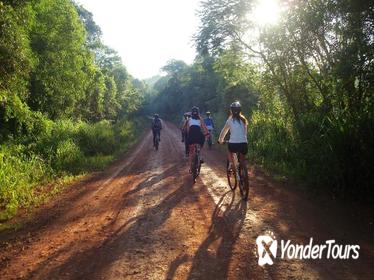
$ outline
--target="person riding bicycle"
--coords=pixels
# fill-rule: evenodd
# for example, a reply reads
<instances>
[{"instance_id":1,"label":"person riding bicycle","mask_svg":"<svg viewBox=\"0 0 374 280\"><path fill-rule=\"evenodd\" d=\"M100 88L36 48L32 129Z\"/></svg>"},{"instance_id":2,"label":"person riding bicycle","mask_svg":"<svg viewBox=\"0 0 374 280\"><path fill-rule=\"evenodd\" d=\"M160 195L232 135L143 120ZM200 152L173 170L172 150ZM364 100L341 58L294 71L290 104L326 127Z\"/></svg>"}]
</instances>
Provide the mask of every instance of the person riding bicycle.
<instances>
[{"instance_id":1,"label":"person riding bicycle","mask_svg":"<svg viewBox=\"0 0 374 280\"><path fill-rule=\"evenodd\" d=\"M154 114L154 117L152 121L151 127L153 135L153 143L154 145L155 141L157 135L160 142L161 141L160 136L160 132L162 128L162 124L158 114Z\"/></svg>"},{"instance_id":2,"label":"person riding bicycle","mask_svg":"<svg viewBox=\"0 0 374 280\"><path fill-rule=\"evenodd\" d=\"M184 142L185 142L186 135L185 128L184 130L185 125L189 118L189 113L187 112L185 112L183 116L183 118L180 124L181 136L182 137L181 141Z\"/></svg>"},{"instance_id":3,"label":"person riding bicycle","mask_svg":"<svg viewBox=\"0 0 374 280\"><path fill-rule=\"evenodd\" d=\"M202 149L204 145L205 139L209 134L208 130L205 125L204 121L200 115L198 107L194 106L191 110L191 118L186 122L185 126L185 130L186 130L188 135L187 139L189 147L189 162L190 170L189 170L191 173L191 166L194 150L194 146L195 144L199 144L201 148L201 156L202 154ZM201 158L201 163L203 163L203 161Z\"/></svg>"},{"instance_id":4,"label":"person riding bicycle","mask_svg":"<svg viewBox=\"0 0 374 280\"><path fill-rule=\"evenodd\" d=\"M230 105L230 109L231 113L230 116L227 120L225 125L222 130L219 136L218 142L223 145L224 139L227 133L230 132L230 137L228 143L228 158L234 169L236 168L235 163L233 159L233 153L239 153L241 161L245 162L245 156L248 151L248 144L247 135L248 121L241 112L241 105L239 101L235 101Z\"/></svg>"},{"instance_id":5,"label":"person riding bicycle","mask_svg":"<svg viewBox=\"0 0 374 280\"><path fill-rule=\"evenodd\" d=\"M212 118L211 115L210 111L207 111L206 114L207 117L204 120L204 122L209 132L210 136L210 140L213 145L213 135L214 123Z\"/></svg>"},{"instance_id":6,"label":"person riding bicycle","mask_svg":"<svg viewBox=\"0 0 374 280\"><path fill-rule=\"evenodd\" d=\"M181 129L182 138L182 142L184 142L185 146L185 156L188 157L189 155L189 148L187 139L188 135L188 133L186 127L187 127L186 124L190 117L191 117L191 113L190 112L186 112L185 114L184 112L184 117L181 123L180 129Z\"/></svg>"}]
</instances>

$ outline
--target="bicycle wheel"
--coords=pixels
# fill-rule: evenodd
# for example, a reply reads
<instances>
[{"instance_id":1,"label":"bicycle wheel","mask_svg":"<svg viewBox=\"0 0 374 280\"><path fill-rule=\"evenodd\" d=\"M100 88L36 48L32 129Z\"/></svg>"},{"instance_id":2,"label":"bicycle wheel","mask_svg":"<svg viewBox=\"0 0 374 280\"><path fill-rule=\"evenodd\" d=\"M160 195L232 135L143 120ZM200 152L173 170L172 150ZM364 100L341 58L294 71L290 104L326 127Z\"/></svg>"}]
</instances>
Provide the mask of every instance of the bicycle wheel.
<instances>
[{"instance_id":1,"label":"bicycle wheel","mask_svg":"<svg viewBox=\"0 0 374 280\"><path fill-rule=\"evenodd\" d=\"M198 168L197 176L199 176L201 168L201 164L200 157L199 155Z\"/></svg>"},{"instance_id":2,"label":"bicycle wheel","mask_svg":"<svg viewBox=\"0 0 374 280\"><path fill-rule=\"evenodd\" d=\"M212 140L211 136L209 136L208 141L208 146L210 150L212 147Z\"/></svg>"},{"instance_id":3,"label":"bicycle wheel","mask_svg":"<svg viewBox=\"0 0 374 280\"><path fill-rule=\"evenodd\" d=\"M192 174L194 182L196 182L196 179L198 175L199 171L199 167L200 163L199 161L199 157L197 153L195 153L192 164Z\"/></svg>"},{"instance_id":4,"label":"bicycle wheel","mask_svg":"<svg viewBox=\"0 0 374 280\"><path fill-rule=\"evenodd\" d=\"M246 166L242 164L240 164L239 168L240 182L239 184L240 192L241 195L244 201L248 200L249 192L249 184L248 171Z\"/></svg>"},{"instance_id":5,"label":"bicycle wheel","mask_svg":"<svg viewBox=\"0 0 374 280\"><path fill-rule=\"evenodd\" d=\"M159 146L159 139L156 135L155 140L154 146L156 151L158 150Z\"/></svg>"},{"instance_id":6,"label":"bicycle wheel","mask_svg":"<svg viewBox=\"0 0 374 280\"><path fill-rule=\"evenodd\" d=\"M227 161L226 168L227 172L227 176L229 187L232 189L230 190L235 190L235 189L237 185L237 180L236 175L232 167L229 170L229 167L230 163L228 159Z\"/></svg>"}]
</instances>

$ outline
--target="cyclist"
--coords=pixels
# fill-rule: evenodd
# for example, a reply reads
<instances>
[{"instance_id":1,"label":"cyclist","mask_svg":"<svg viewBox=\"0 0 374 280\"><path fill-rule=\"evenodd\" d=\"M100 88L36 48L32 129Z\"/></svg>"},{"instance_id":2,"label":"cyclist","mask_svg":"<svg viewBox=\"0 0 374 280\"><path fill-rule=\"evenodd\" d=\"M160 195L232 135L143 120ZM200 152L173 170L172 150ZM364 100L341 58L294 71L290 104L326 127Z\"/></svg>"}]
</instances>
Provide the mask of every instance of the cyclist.
<instances>
[{"instance_id":1,"label":"cyclist","mask_svg":"<svg viewBox=\"0 0 374 280\"><path fill-rule=\"evenodd\" d=\"M161 141L160 136L160 132L162 128L162 124L158 114L154 114L154 117L152 121L151 127L153 135L153 145L155 145L155 141L157 135L160 142Z\"/></svg>"},{"instance_id":2,"label":"cyclist","mask_svg":"<svg viewBox=\"0 0 374 280\"><path fill-rule=\"evenodd\" d=\"M182 140L180 141L185 142L185 138L186 134L184 129L185 125L185 123L188 121L189 115L186 111L186 113L184 113L183 118L180 124L181 135L182 139Z\"/></svg>"},{"instance_id":3,"label":"cyclist","mask_svg":"<svg viewBox=\"0 0 374 280\"><path fill-rule=\"evenodd\" d=\"M211 115L210 111L207 111L206 114L207 117L204 120L204 122L209 132L210 136L210 140L213 145L213 135L214 123L212 118Z\"/></svg>"},{"instance_id":4,"label":"cyclist","mask_svg":"<svg viewBox=\"0 0 374 280\"><path fill-rule=\"evenodd\" d=\"M186 128L186 124L189 119L191 116L190 112L186 112L185 114L184 112L184 117L181 123L180 130L181 128L182 138L182 142L184 142L185 146L185 156L188 157L189 155L189 148L187 139L188 135L187 129Z\"/></svg>"},{"instance_id":5,"label":"cyclist","mask_svg":"<svg viewBox=\"0 0 374 280\"><path fill-rule=\"evenodd\" d=\"M231 113L226 123L219 136L218 142L223 145L224 139L227 133L230 132L230 137L228 145L228 158L234 169L236 168L233 158L233 153L239 153L240 157L240 160L246 164L245 157L248 151L247 131L248 123L247 119L243 115L241 112L241 105L239 101L235 101L230 105L230 109Z\"/></svg>"},{"instance_id":6,"label":"cyclist","mask_svg":"<svg viewBox=\"0 0 374 280\"><path fill-rule=\"evenodd\" d=\"M198 107L194 106L191 111L191 118L186 122L185 126L185 130L186 130L188 135L187 139L189 147L189 164L190 168L189 172L191 173L191 169L192 159L194 151L194 144L199 144L201 147L201 154L202 156L203 147L205 140L205 139L209 134L208 129L207 129L203 120L200 115ZM201 156L201 163L203 163L203 160Z\"/></svg>"}]
</instances>

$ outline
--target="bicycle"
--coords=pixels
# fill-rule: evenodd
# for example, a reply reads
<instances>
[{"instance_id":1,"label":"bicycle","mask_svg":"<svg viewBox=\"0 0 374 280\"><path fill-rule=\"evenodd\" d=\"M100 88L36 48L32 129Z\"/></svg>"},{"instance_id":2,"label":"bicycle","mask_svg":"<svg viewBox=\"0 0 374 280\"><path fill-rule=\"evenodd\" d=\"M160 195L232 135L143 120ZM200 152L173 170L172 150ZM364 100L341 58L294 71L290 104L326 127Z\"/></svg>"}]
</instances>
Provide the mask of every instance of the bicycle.
<instances>
[{"instance_id":1,"label":"bicycle","mask_svg":"<svg viewBox=\"0 0 374 280\"><path fill-rule=\"evenodd\" d=\"M154 138L154 142L153 144L156 151L158 150L159 146L160 137L158 133L157 133Z\"/></svg>"},{"instance_id":2,"label":"bicycle","mask_svg":"<svg viewBox=\"0 0 374 280\"><path fill-rule=\"evenodd\" d=\"M200 173L201 165L201 159L200 152L201 148L199 144L194 144L194 153L191 165L191 171L194 183L196 183L196 179Z\"/></svg>"},{"instance_id":3,"label":"bicycle","mask_svg":"<svg viewBox=\"0 0 374 280\"><path fill-rule=\"evenodd\" d=\"M238 180L239 182L239 187L240 193L244 201L248 200L249 192L249 182L248 171L246 163L241 161L239 153L233 153L233 157L234 163L236 167L236 170L233 170L233 165L231 165L229 160L227 158L226 166L227 178L230 189L234 191L238 184ZM228 143L225 140L225 144Z\"/></svg>"},{"instance_id":4,"label":"bicycle","mask_svg":"<svg viewBox=\"0 0 374 280\"><path fill-rule=\"evenodd\" d=\"M212 130L210 128L209 131L209 135L207 141L209 149L211 149L213 144L212 134Z\"/></svg>"},{"instance_id":5,"label":"bicycle","mask_svg":"<svg viewBox=\"0 0 374 280\"><path fill-rule=\"evenodd\" d=\"M185 147L185 156L188 157L189 153L188 137L187 133L185 130L183 133L183 140Z\"/></svg>"}]
</instances>

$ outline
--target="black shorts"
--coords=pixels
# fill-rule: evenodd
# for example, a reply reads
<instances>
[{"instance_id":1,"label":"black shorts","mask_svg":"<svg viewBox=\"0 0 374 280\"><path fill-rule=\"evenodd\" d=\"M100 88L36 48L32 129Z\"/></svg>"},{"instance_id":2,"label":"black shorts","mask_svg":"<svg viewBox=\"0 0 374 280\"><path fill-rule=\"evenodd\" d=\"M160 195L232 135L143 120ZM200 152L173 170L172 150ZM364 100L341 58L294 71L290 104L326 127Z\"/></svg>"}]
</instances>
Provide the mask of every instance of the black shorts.
<instances>
[{"instance_id":1,"label":"black shorts","mask_svg":"<svg viewBox=\"0 0 374 280\"><path fill-rule=\"evenodd\" d=\"M188 136L187 140L189 145L198 144L203 147L205 140L205 138L202 132L201 131L200 127L195 126L191 126L189 132L188 131Z\"/></svg>"},{"instance_id":2,"label":"black shorts","mask_svg":"<svg viewBox=\"0 0 374 280\"><path fill-rule=\"evenodd\" d=\"M246 143L228 143L228 148L229 152L234 153L240 153L246 155L248 152L248 144Z\"/></svg>"}]
</instances>

